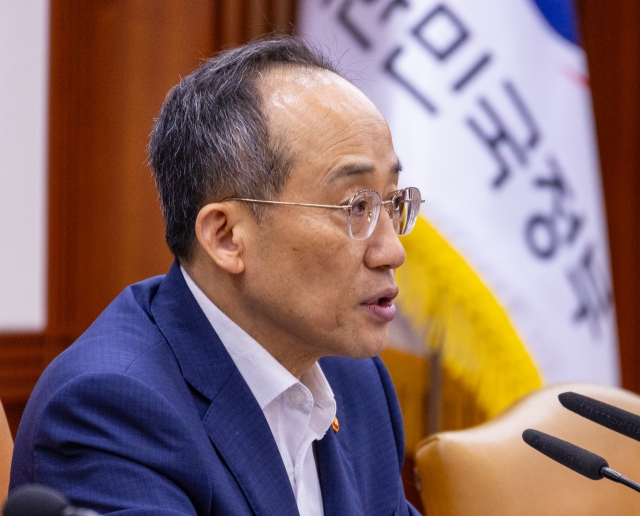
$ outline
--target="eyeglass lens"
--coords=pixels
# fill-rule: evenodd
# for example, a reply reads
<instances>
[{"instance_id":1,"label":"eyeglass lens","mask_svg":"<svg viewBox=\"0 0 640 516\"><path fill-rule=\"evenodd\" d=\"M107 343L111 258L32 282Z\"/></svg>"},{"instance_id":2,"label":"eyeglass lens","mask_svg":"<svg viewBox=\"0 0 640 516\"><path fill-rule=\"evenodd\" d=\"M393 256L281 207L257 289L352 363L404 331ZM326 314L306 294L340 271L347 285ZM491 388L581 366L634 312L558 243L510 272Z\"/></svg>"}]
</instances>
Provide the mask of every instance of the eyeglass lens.
<instances>
[{"instance_id":1,"label":"eyeglass lens","mask_svg":"<svg viewBox=\"0 0 640 516\"><path fill-rule=\"evenodd\" d=\"M382 204L379 194L373 191L365 191L358 194L352 201L349 216L349 232L351 237L359 240L368 238L375 228ZM391 219L396 233L401 236L409 233L414 227L421 205L421 196L419 190L413 186L399 191L385 207Z\"/></svg>"},{"instance_id":2,"label":"eyeglass lens","mask_svg":"<svg viewBox=\"0 0 640 516\"><path fill-rule=\"evenodd\" d=\"M421 205L421 196L419 190L413 186L402 190L394 197L392 203L394 214L393 220L397 234L401 236L409 233L414 227ZM396 224L396 212L398 215Z\"/></svg>"},{"instance_id":3,"label":"eyeglass lens","mask_svg":"<svg viewBox=\"0 0 640 516\"><path fill-rule=\"evenodd\" d=\"M358 240L365 239L370 236L374 228L378 218L381 206L381 200L379 195L373 191L364 191L359 194L352 200L349 215L349 229L351 237Z\"/></svg>"}]
</instances>

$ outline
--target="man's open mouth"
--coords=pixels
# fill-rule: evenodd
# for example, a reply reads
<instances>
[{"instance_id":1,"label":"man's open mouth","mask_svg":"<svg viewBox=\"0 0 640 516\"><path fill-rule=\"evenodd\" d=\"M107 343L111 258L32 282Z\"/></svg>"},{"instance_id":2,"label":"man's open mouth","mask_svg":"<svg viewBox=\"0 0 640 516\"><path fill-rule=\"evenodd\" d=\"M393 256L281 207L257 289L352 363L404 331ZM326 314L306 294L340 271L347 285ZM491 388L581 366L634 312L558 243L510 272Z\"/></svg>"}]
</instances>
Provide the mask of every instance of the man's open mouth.
<instances>
[{"instance_id":1,"label":"man's open mouth","mask_svg":"<svg viewBox=\"0 0 640 516\"><path fill-rule=\"evenodd\" d=\"M390 322L394 318L396 311L396 307L393 301L398 293L398 287L387 289L380 292L376 295L363 302L362 305L369 310L370 313L378 319L384 322Z\"/></svg>"}]
</instances>

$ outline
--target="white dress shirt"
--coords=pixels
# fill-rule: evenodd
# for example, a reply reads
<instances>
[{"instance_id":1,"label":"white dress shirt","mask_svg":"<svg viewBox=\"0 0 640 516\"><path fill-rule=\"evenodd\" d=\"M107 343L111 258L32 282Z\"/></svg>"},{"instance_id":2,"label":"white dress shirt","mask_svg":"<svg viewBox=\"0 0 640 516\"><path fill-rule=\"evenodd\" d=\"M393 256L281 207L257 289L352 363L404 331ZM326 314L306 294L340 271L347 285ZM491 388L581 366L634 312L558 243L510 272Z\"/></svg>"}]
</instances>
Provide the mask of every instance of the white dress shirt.
<instances>
[{"instance_id":1,"label":"white dress shirt","mask_svg":"<svg viewBox=\"0 0 640 516\"><path fill-rule=\"evenodd\" d=\"M301 516L324 516L323 505L318 475L312 445L313 441L321 439L332 424L337 409L333 393L320 367L317 362L298 380L264 348L228 317L208 298L181 267L186 283L225 347L259 404L266 418L285 466Z\"/></svg>"}]
</instances>

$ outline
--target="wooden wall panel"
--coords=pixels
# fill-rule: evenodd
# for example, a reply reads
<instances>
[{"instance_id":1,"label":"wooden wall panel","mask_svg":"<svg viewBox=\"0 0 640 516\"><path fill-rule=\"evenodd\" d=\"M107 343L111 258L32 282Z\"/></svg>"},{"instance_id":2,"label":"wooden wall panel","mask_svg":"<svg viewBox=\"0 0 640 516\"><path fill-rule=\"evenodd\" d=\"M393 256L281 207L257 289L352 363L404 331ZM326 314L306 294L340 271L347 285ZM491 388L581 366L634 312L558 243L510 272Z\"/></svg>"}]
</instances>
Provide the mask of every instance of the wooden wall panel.
<instances>
[{"instance_id":1,"label":"wooden wall panel","mask_svg":"<svg viewBox=\"0 0 640 516\"><path fill-rule=\"evenodd\" d=\"M126 285L166 270L172 259L164 243L162 222L156 190L146 163L146 147L153 122L168 89L213 51L212 21L213 7L209 0L182 2L131 1L97 1L88 3L90 11L84 31L87 49L79 57L82 61L81 94L70 101L78 103L84 127L65 146L84 151L73 163L51 163L52 180L67 185L76 195L74 236L67 241L69 255L73 257L74 276L64 290L71 306L64 325L65 334L76 338ZM76 48L62 48L62 52L75 53ZM57 267L70 268L68 262Z\"/></svg>"},{"instance_id":2,"label":"wooden wall panel","mask_svg":"<svg viewBox=\"0 0 640 516\"><path fill-rule=\"evenodd\" d=\"M636 313L640 297L640 168L638 140L640 136L640 5L634 0L619 0L604 2L597 0L578 0L583 45L587 53L601 164L610 244L613 281L619 336L623 386L640 394L640 319Z\"/></svg>"},{"instance_id":3,"label":"wooden wall panel","mask_svg":"<svg viewBox=\"0 0 640 516\"><path fill-rule=\"evenodd\" d=\"M10 427L14 435L21 417L24 406L34 386L42 371L48 362L45 350L45 340L43 335L18 334L14 335L7 335L0 337L0 395Z\"/></svg>"},{"instance_id":4,"label":"wooden wall panel","mask_svg":"<svg viewBox=\"0 0 640 516\"><path fill-rule=\"evenodd\" d=\"M3 395L1 400L5 404L17 403L27 398L30 394L45 364L42 352L45 340L39 335L13 335L4 337L0 349L0 391Z\"/></svg>"},{"instance_id":5,"label":"wooden wall panel","mask_svg":"<svg viewBox=\"0 0 640 516\"><path fill-rule=\"evenodd\" d=\"M227 0L217 2L217 24L214 32L216 36L216 45L217 49L229 48L252 40L267 33L293 33L296 10L296 0Z\"/></svg>"}]
</instances>

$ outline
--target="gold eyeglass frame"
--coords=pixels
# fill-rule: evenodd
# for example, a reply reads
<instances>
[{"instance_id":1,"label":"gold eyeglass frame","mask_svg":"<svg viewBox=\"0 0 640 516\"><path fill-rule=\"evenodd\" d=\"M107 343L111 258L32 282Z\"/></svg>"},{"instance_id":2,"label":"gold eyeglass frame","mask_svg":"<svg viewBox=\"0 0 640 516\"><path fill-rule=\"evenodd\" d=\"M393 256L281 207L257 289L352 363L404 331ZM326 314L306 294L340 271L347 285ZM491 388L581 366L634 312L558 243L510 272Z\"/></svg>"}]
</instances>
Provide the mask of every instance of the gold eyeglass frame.
<instances>
[{"instance_id":1,"label":"gold eyeglass frame","mask_svg":"<svg viewBox=\"0 0 640 516\"><path fill-rule=\"evenodd\" d=\"M393 204L399 194L413 188L419 191L416 187L408 187L392 192L392 198L383 202L379 193L374 190L369 189L360 191L353 195L347 203L342 205L331 205L307 203L301 203L281 201L265 200L242 198L226 198L219 202L235 201L248 202L252 202L264 204L310 207L314 208L339 209L346 210L350 218L354 200L363 193L374 193L380 200L380 209L384 208L390 218L393 218L392 213L385 205ZM357 240L363 240L367 238L373 233L372 229L367 236L361 239L354 237L351 230L351 224L349 220L349 232L351 237ZM411 202L414 199L402 199L402 203ZM370 226L374 228L377 223L377 217L375 223ZM425 199L421 199L420 204L424 203ZM409 234L406 231L403 235ZM379 210L378 215L379 218Z\"/></svg>"}]
</instances>

